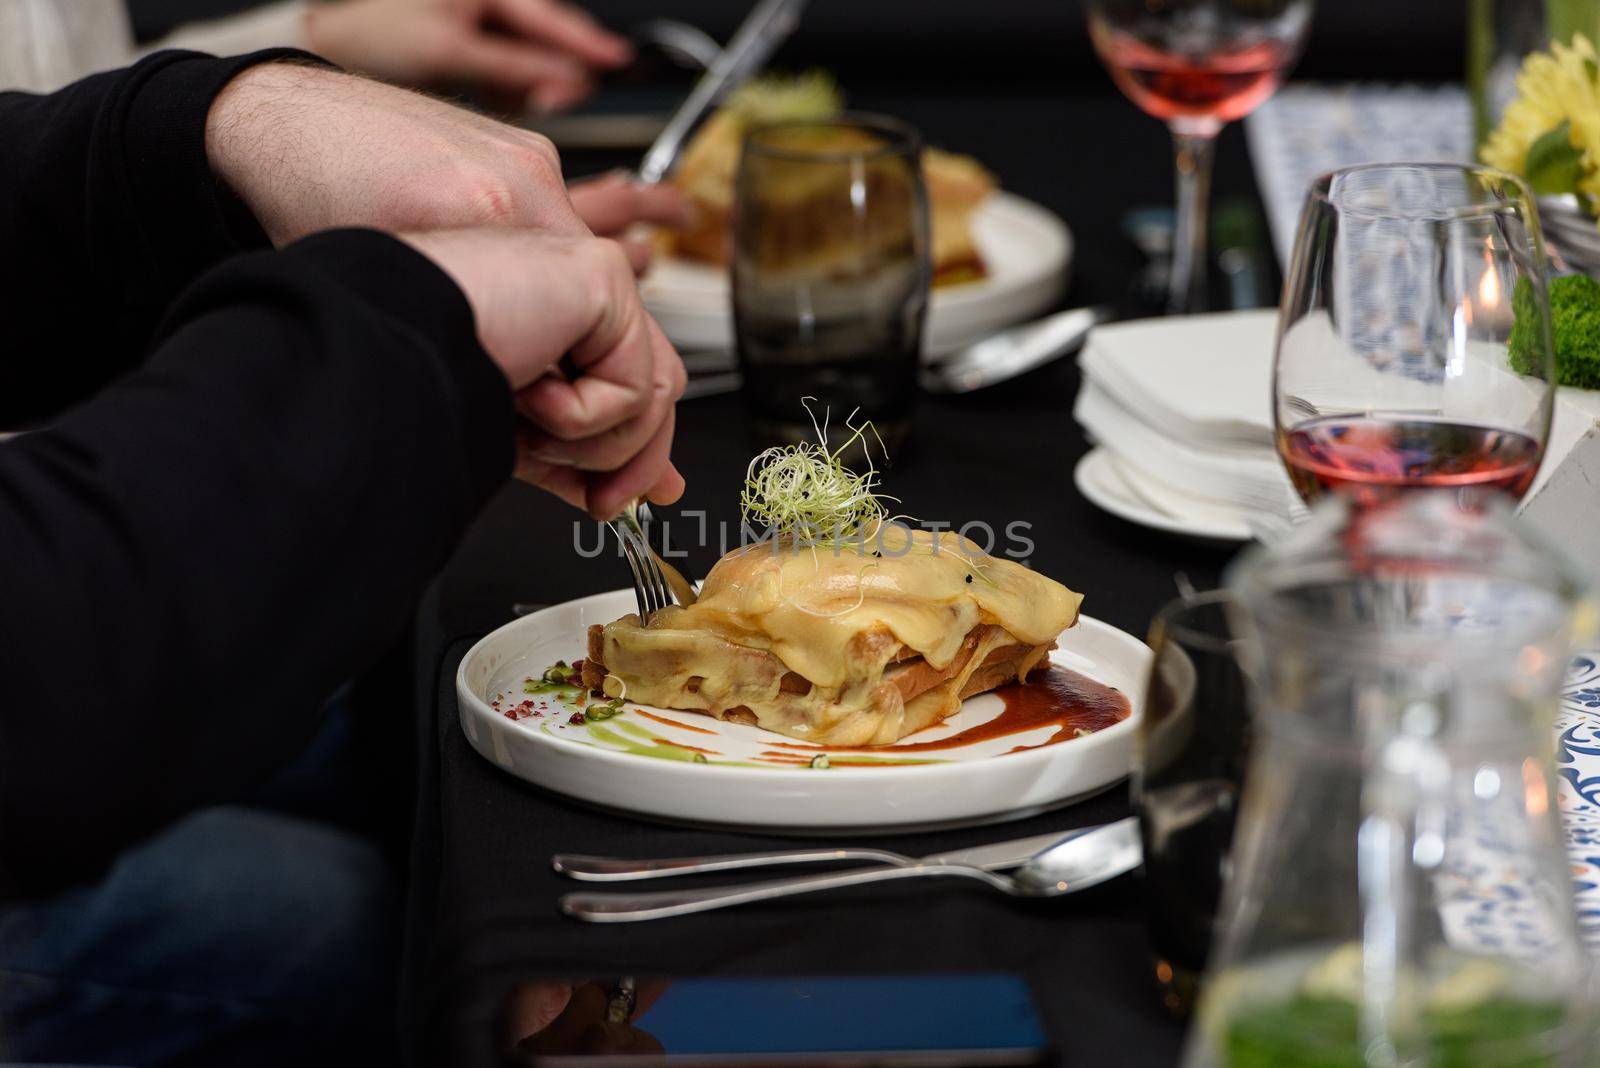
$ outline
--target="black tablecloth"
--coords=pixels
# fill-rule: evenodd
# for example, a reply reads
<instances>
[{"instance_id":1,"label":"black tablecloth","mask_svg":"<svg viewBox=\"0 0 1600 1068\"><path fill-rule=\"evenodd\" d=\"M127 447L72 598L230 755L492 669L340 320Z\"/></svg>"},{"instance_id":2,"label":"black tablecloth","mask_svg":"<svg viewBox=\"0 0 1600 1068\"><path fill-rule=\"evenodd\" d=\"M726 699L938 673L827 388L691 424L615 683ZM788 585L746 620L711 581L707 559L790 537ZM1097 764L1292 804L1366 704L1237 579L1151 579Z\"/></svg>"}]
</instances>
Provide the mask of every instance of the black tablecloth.
<instances>
[{"instance_id":1,"label":"black tablecloth","mask_svg":"<svg viewBox=\"0 0 1600 1068\"><path fill-rule=\"evenodd\" d=\"M512 601L550 603L624 585L626 571L615 557L586 560L573 553L573 515L530 489L509 487L470 535L423 617L420 641L421 768L405 995L411 1048L429 1063L486 1063L494 1059L496 1014L509 983L547 976L882 973L907 971L1010 970L1030 979L1063 1065L1157 1065L1174 1063L1182 1029L1163 1015L1150 984L1135 882L1126 878L1080 896L1029 905L947 882L873 888L640 925L589 927L559 916L554 902L567 885L549 871L549 857L560 851L646 856L751 850L778 844L768 836L679 829L594 811L526 785L473 754L458 729L451 680L467 638L508 620ZM1086 594L1085 612L1142 636L1153 609L1173 595L1175 570L1202 587L1215 581L1228 553L1134 528L1094 509L1073 488L1070 471L1089 446L1069 414L1079 375L1066 360L1006 386L961 399L922 398L909 444L883 479L905 512L927 519L1031 524L1032 565ZM907 116L935 142L976 153L1001 175L1007 187L1052 207L1073 226L1078 245L1070 303L1122 303L1139 258L1118 229L1129 206L1170 200L1167 134L1117 97L856 94L858 104ZM737 523L737 494L752 450L736 396L685 403L673 456L690 483L683 506ZM873 840L891 849L917 854L1115 818L1128 810L1120 788L1070 809L1001 827ZM1242 140L1232 129L1219 149L1218 196L1255 196ZM689 549L692 570L702 575L715 555L677 529L673 541Z\"/></svg>"},{"instance_id":2,"label":"black tablecloth","mask_svg":"<svg viewBox=\"0 0 1600 1068\"><path fill-rule=\"evenodd\" d=\"M552 873L548 858L557 852L593 852L644 857L704 854L802 846L805 840L676 828L588 809L533 788L491 767L471 749L456 723L452 673L468 643L453 644L441 665L438 694L437 775L442 799L435 859L441 873L431 955L419 984L431 1064L494 1064L501 1006L514 983L547 977L888 974L911 972L1009 971L1028 978L1064 1065L1171 1064L1181 1031L1157 1009L1147 970L1136 883L1125 878L1065 900L1015 902L976 886L928 882L861 889L638 925L584 925L558 915L553 901L575 885ZM1061 811L998 827L871 839L873 845L917 855L1115 819L1127 812L1119 789Z\"/></svg>"}]
</instances>

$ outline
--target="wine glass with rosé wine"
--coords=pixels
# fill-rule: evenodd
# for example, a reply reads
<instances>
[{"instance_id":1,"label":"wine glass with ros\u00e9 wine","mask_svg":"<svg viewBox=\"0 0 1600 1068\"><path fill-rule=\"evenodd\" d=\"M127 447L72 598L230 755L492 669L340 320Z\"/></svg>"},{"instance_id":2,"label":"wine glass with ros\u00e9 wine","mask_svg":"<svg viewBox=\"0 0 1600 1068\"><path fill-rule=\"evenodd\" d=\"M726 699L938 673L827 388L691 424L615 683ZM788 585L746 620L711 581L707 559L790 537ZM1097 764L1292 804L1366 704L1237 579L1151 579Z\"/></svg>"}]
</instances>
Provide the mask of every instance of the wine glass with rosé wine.
<instances>
[{"instance_id":1,"label":"wine glass with ros\u00e9 wine","mask_svg":"<svg viewBox=\"0 0 1600 1068\"><path fill-rule=\"evenodd\" d=\"M1168 313L1181 314L1204 310L1206 303L1206 251L1211 172L1215 137L1227 123L1246 116L1271 96L1299 54L1311 17L1312 0L1089 0L1089 29L1096 51L1120 89L1143 111L1167 123L1174 138L1177 185L1177 214L1173 261L1169 282Z\"/></svg>"},{"instance_id":2,"label":"wine glass with ros\u00e9 wine","mask_svg":"<svg viewBox=\"0 0 1600 1068\"><path fill-rule=\"evenodd\" d=\"M1549 435L1554 397L1550 314L1543 242L1530 192L1521 179L1492 169L1454 163L1372 164L1331 172L1313 181L1303 208L1281 302L1274 366L1273 397L1278 449L1297 491L1308 503L1335 492L1362 508L1391 501L1409 488L1445 489L1469 507L1498 495L1515 502L1529 491L1539 468Z\"/></svg>"}]
</instances>

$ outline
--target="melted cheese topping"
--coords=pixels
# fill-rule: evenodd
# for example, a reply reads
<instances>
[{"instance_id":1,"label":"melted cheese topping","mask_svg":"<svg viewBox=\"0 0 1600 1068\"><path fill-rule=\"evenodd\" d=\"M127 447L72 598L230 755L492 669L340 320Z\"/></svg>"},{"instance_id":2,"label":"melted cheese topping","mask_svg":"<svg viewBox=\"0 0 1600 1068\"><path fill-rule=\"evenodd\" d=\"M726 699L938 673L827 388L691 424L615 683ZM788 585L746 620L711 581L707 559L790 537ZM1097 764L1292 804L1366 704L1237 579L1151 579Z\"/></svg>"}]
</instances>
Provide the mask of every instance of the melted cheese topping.
<instances>
[{"instance_id":1,"label":"melted cheese topping","mask_svg":"<svg viewBox=\"0 0 1600 1068\"><path fill-rule=\"evenodd\" d=\"M794 548L786 543L763 543L733 551L711 569L696 605L658 611L646 628L632 615L607 626L602 633L602 659L607 671L624 681L628 698L664 707L696 709L721 717L731 711L747 711L763 727L810 740L844 745L886 744L955 712L967 680L992 650L1016 644L1028 647L1021 659L1022 671L1038 662L1059 633L1076 621L1081 596L1012 561L992 557L953 532L914 531L888 524L879 534L839 547ZM884 676L890 661L917 653L936 669L951 669L970 631L986 623L1000 629L984 638L948 680L907 702Z\"/></svg>"}]
</instances>

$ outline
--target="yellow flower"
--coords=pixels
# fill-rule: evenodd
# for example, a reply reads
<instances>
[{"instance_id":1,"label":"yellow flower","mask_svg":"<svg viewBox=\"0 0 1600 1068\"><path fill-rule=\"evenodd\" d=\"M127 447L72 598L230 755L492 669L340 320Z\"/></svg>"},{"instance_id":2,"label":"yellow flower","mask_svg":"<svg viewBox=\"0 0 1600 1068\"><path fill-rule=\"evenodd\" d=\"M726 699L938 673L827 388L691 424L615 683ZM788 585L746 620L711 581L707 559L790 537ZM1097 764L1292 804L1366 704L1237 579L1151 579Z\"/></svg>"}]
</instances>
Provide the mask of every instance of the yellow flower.
<instances>
[{"instance_id":1,"label":"yellow flower","mask_svg":"<svg viewBox=\"0 0 1600 1068\"><path fill-rule=\"evenodd\" d=\"M1517 94L1480 151L1485 164L1518 174L1526 174L1525 165L1530 145L1565 121L1570 123L1570 141L1583 155L1584 185L1600 193L1600 87L1596 87L1600 63L1593 44L1579 33L1568 46L1553 42L1550 53L1533 53L1527 57L1516 79Z\"/></svg>"}]
</instances>

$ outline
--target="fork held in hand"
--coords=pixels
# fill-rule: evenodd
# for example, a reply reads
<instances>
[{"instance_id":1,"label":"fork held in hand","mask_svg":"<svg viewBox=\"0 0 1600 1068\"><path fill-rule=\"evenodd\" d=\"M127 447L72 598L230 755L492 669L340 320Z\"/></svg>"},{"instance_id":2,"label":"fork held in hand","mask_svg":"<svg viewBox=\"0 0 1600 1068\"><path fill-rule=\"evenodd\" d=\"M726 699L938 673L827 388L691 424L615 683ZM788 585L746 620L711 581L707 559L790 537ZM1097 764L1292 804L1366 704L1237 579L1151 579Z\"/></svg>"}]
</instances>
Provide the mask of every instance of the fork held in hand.
<instances>
[{"instance_id":1,"label":"fork held in hand","mask_svg":"<svg viewBox=\"0 0 1600 1068\"><path fill-rule=\"evenodd\" d=\"M641 510L648 520L648 507L635 500L629 504L619 516L608 524L617 538L633 575L634 587L641 623L645 622L655 611L675 603L675 599L655 556L645 537L640 519Z\"/></svg>"}]
</instances>

